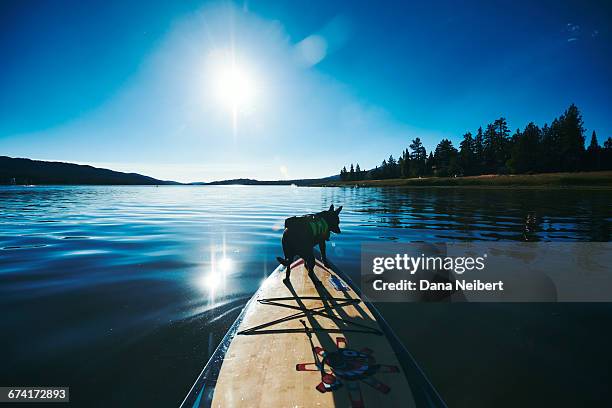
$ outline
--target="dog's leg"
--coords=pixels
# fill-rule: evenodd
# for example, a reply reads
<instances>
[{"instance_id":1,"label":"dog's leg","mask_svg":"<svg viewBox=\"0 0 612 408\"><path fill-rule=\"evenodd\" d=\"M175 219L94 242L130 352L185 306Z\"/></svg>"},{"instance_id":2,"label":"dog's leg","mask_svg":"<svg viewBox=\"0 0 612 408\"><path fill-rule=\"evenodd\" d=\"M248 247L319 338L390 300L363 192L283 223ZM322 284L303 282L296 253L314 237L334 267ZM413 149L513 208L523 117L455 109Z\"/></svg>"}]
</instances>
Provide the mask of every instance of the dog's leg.
<instances>
[{"instance_id":1,"label":"dog's leg","mask_svg":"<svg viewBox=\"0 0 612 408\"><path fill-rule=\"evenodd\" d=\"M326 254L326 242L323 240L319 242L319 248L322 256L322 260L325 267L329 267Z\"/></svg>"},{"instance_id":2,"label":"dog's leg","mask_svg":"<svg viewBox=\"0 0 612 408\"><path fill-rule=\"evenodd\" d=\"M311 251L308 255L304 257L305 264L308 271L308 274L314 276L315 259L314 254L311 249Z\"/></svg>"},{"instance_id":3,"label":"dog's leg","mask_svg":"<svg viewBox=\"0 0 612 408\"><path fill-rule=\"evenodd\" d=\"M291 282L290 281L291 265L290 261L286 266L286 274L284 280L287 283Z\"/></svg>"},{"instance_id":4,"label":"dog's leg","mask_svg":"<svg viewBox=\"0 0 612 408\"><path fill-rule=\"evenodd\" d=\"M288 235L288 231L289 230L285 229L282 239L282 246L285 260L284 264L286 268L286 273L284 281L288 283L290 279L291 267L291 263L293 260L294 255L292 253L289 242Z\"/></svg>"}]
</instances>

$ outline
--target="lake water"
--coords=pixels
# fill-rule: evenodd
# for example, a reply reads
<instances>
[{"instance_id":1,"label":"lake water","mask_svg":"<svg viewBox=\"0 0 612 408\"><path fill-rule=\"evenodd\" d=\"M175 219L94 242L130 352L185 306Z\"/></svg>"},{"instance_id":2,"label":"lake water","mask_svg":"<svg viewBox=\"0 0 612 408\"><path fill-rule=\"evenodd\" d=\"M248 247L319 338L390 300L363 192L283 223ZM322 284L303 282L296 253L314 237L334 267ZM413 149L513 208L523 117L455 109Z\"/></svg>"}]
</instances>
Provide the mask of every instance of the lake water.
<instances>
[{"instance_id":1,"label":"lake water","mask_svg":"<svg viewBox=\"0 0 612 408\"><path fill-rule=\"evenodd\" d=\"M476 240L551 241L610 241L612 234L612 191L591 189L498 189L442 188L430 189L300 188L285 186L180 186L148 187L108 186L80 187L0 187L0 385L54 385L71 387L72 406L178 406L222 336L263 279L276 267L284 218L325 209L332 203L345 206L341 216L342 235L333 236L328 257L355 279L359 271L359 246L362 241L434 242ZM594 405L607 393L611 378L612 307L606 304L384 304L379 307L450 406L511 406L543 404Z\"/></svg>"}]
</instances>

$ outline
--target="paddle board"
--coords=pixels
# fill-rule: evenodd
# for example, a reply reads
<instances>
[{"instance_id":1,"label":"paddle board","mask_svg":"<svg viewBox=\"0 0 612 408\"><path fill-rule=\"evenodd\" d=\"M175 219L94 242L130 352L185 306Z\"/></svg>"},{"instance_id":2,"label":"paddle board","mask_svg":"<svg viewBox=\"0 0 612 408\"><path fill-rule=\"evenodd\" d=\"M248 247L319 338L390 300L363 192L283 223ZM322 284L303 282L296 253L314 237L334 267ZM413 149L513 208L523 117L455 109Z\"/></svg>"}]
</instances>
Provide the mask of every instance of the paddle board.
<instances>
[{"instance_id":1,"label":"paddle board","mask_svg":"<svg viewBox=\"0 0 612 408\"><path fill-rule=\"evenodd\" d=\"M326 267L317 260L314 275L309 275L302 259L292 263L290 285L284 282L285 268L280 266L268 277L240 314L203 370L181 405L185 408L218 407L446 407L443 401L409 353L401 344L373 305L362 297L357 287L336 266Z\"/></svg>"}]
</instances>

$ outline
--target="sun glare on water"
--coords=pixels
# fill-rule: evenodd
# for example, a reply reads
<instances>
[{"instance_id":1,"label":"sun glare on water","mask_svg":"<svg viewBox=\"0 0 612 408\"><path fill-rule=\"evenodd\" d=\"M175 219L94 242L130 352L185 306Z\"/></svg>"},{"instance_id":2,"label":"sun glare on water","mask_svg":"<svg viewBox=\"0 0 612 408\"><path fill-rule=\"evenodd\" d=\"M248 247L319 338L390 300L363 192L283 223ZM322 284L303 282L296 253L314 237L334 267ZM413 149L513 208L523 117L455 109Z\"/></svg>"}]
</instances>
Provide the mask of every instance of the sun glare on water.
<instances>
[{"instance_id":1,"label":"sun glare on water","mask_svg":"<svg viewBox=\"0 0 612 408\"><path fill-rule=\"evenodd\" d=\"M214 291L218 289L225 284L227 274L231 272L233 265L232 259L224 256L221 259L212 261L211 270L206 274L200 278L200 282L201 286L202 286L210 291Z\"/></svg>"},{"instance_id":2,"label":"sun glare on water","mask_svg":"<svg viewBox=\"0 0 612 408\"><path fill-rule=\"evenodd\" d=\"M217 262L217 269L224 273L227 273L231 271L233 264L232 258L224 257Z\"/></svg>"}]
</instances>

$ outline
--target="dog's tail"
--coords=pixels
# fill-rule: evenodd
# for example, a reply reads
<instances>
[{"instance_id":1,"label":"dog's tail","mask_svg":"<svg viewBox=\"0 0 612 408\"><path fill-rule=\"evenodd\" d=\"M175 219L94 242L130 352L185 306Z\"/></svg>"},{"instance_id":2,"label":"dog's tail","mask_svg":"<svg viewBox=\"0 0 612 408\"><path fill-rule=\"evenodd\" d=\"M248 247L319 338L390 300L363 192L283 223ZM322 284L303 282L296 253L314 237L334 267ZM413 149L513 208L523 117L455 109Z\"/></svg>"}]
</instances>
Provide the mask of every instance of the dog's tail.
<instances>
[{"instance_id":1,"label":"dog's tail","mask_svg":"<svg viewBox=\"0 0 612 408\"><path fill-rule=\"evenodd\" d=\"M289 260L281 258L282 257L276 257L277 261L282 265L286 267L290 265L290 264Z\"/></svg>"}]
</instances>

